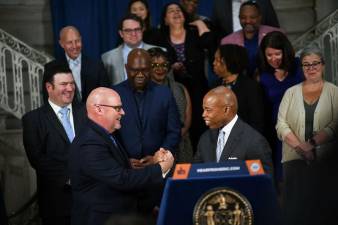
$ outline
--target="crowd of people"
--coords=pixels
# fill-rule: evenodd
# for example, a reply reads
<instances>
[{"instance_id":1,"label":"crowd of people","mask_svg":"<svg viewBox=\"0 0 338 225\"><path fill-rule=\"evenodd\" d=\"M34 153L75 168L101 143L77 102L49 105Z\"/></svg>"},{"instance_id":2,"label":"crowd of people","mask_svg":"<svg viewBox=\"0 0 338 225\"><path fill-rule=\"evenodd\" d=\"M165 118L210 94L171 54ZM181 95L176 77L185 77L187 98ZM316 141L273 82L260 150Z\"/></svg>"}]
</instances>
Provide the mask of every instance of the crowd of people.
<instances>
[{"instance_id":1,"label":"crowd of people","mask_svg":"<svg viewBox=\"0 0 338 225\"><path fill-rule=\"evenodd\" d=\"M64 50L64 57L45 64L42 87L45 105L24 115L22 119L24 145L29 162L36 172L39 210L43 225L101 225L118 215L138 215L149 224L155 224L165 181L171 175L174 163L190 163L219 162L235 159L239 160L260 159L266 173L271 177L282 200L283 224L291 225L330 224L337 208L338 197L335 193L337 186L330 182L337 174L335 145L338 138L338 87L324 79L325 60L319 48L312 46L303 50L300 58L296 57L294 49L279 24L270 0L250 1L214 1L214 12L212 18L197 14L198 0L183 0L166 4L163 8L159 26L151 25L149 7L146 0L131 0L128 6L128 12L120 21L118 34L121 39L117 47L102 54L101 60L94 60L82 53L81 33L73 26L65 26L60 32L60 45ZM217 78L214 82L208 82L208 66L212 66Z\"/></svg>"}]
</instances>

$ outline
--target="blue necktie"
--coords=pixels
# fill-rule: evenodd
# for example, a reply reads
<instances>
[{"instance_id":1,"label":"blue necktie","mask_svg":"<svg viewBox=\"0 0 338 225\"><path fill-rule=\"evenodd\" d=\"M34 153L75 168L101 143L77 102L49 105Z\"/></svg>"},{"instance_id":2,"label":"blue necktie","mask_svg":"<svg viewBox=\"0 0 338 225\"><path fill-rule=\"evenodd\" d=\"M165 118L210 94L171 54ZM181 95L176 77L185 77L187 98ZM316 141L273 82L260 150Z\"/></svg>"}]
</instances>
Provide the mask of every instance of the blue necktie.
<instances>
[{"instance_id":1,"label":"blue necktie","mask_svg":"<svg viewBox=\"0 0 338 225\"><path fill-rule=\"evenodd\" d=\"M217 162L219 162L221 157L222 152L225 144L224 142L225 132L222 130L220 130L218 137L217 147L216 152L216 158Z\"/></svg>"},{"instance_id":2,"label":"blue necktie","mask_svg":"<svg viewBox=\"0 0 338 225\"><path fill-rule=\"evenodd\" d=\"M66 107L59 109L59 113L61 114L61 122L65 130L69 140L71 141L69 142L72 142L74 138L74 134L68 115L69 109Z\"/></svg>"}]
</instances>

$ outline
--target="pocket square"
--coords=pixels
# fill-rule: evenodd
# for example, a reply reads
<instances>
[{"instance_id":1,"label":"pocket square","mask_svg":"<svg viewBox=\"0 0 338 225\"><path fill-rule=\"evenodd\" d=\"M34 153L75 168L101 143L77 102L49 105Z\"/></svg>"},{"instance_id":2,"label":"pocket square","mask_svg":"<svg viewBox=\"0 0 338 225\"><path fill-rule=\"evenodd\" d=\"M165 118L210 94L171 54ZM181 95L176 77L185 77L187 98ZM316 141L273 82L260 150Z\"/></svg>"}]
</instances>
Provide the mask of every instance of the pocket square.
<instances>
[{"instance_id":1,"label":"pocket square","mask_svg":"<svg viewBox=\"0 0 338 225\"><path fill-rule=\"evenodd\" d=\"M237 160L239 158L235 157L228 157L228 160Z\"/></svg>"}]
</instances>

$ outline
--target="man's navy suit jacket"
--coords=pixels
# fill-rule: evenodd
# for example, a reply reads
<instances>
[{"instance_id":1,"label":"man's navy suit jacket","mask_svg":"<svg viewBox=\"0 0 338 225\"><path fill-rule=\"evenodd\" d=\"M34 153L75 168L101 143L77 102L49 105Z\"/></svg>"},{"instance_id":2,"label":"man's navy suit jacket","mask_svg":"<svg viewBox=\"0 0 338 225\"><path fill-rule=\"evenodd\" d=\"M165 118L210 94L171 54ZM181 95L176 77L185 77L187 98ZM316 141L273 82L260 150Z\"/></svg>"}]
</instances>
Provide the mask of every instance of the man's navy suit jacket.
<instances>
[{"instance_id":1,"label":"man's navy suit jacket","mask_svg":"<svg viewBox=\"0 0 338 225\"><path fill-rule=\"evenodd\" d=\"M113 141L107 131L89 119L85 126L82 133L74 139L70 151L70 159L69 164L73 195L72 220L72 225L103 225L104 221L112 214L119 214L135 212L137 209L137 202L136 197L140 190L150 187L163 184L162 172L159 164L148 166L142 169L131 169L127 153L119 143Z\"/></svg>"},{"instance_id":2,"label":"man's navy suit jacket","mask_svg":"<svg viewBox=\"0 0 338 225\"><path fill-rule=\"evenodd\" d=\"M129 80L127 80L113 87L120 95L125 113L121 120L122 128L118 131L119 137L121 141L128 153L129 157L139 159L148 155L152 155L161 147L170 150L173 154L180 140L181 126L177 106L174 98L169 88L164 86L158 85L151 81L150 80L144 92L144 101L142 117L141 119L140 116L134 94L134 92Z\"/></svg>"}]
</instances>

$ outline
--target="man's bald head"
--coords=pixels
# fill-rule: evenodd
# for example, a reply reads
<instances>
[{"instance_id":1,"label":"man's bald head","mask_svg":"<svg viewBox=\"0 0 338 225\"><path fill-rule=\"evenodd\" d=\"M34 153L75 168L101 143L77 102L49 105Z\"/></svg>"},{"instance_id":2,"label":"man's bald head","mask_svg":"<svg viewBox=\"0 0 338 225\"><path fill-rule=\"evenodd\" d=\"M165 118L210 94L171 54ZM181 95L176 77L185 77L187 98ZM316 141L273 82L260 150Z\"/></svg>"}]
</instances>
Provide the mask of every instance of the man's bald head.
<instances>
[{"instance_id":1,"label":"man's bald head","mask_svg":"<svg viewBox=\"0 0 338 225\"><path fill-rule=\"evenodd\" d=\"M146 50L140 48L136 48L132 50L131 50L129 54L128 55L127 62L128 64L133 62L135 59L136 58L138 60L143 60L148 63L150 64L151 62L151 58L149 54Z\"/></svg>"},{"instance_id":2,"label":"man's bald head","mask_svg":"<svg viewBox=\"0 0 338 225\"><path fill-rule=\"evenodd\" d=\"M237 100L237 98L233 91L230 89L223 86L220 86L210 90L205 96L206 97L212 97L216 99L219 103L226 105L231 106L232 110L236 115L238 107Z\"/></svg>"},{"instance_id":3,"label":"man's bald head","mask_svg":"<svg viewBox=\"0 0 338 225\"><path fill-rule=\"evenodd\" d=\"M203 117L205 121L207 126L211 128L219 128L224 126L228 123L234 118L237 113L237 109L238 107L237 103L237 99L234 93L229 89L223 86L218 87L211 90L204 96L203 103Z\"/></svg>"},{"instance_id":4,"label":"man's bald head","mask_svg":"<svg viewBox=\"0 0 338 225\"><path fill-rule=\"evenodd\" d=\"M77 28L76 28L73 26L67 26L63 28L62 28L59 35L59 43L60 45L64 50L68 57L72 59L76 59L80 54L82 49L82 42L80 33Z\"/></svg>"},{"instance_id":5,"label":"man's bald head","mask_svg":"<svg viewBox=\"0 0 338 225\"><path fill-rule=\"evenodd\" d=\"M121 100L119 94L115 91L109 88L100 87L93 90L88 97L86 103L88 118L104 128L109 132L112 132L121 127L120 120L124 113L122 106Z\"/></svg>"},{"instance_id":6,"label":"man's bald head","mask_svg":"<svg viewBox=\"0 0 338 225\"><path fill-rule=\"evenodd\" d=\"M137 48L131 51L128 56L126 67L127 75L128 75L128 79L133 87L137 90L140 91L144 90L150 78L151 64L151 58L149 54L146 50Z\"/></svg>"},{"instance_id":7,"label":"man's bald head","mask_svg":"<svg viewBox=\"0 0 338 225\"><path fill-rule=\"evenodd\" d=\"M60 41L63 37L64 39L65 34L66 36L68 32L73 32L77 34L79 36L81 36L79 31L76 27L72 26L66 26L64 27L60 30L59 35Z\"/></svg>"}]
</instances>

